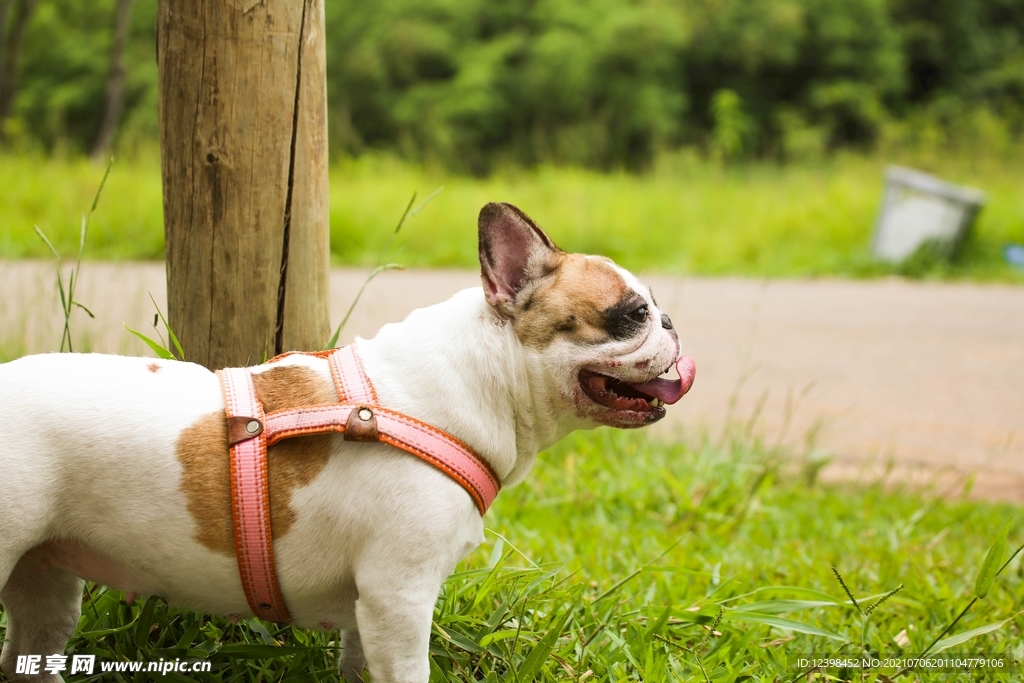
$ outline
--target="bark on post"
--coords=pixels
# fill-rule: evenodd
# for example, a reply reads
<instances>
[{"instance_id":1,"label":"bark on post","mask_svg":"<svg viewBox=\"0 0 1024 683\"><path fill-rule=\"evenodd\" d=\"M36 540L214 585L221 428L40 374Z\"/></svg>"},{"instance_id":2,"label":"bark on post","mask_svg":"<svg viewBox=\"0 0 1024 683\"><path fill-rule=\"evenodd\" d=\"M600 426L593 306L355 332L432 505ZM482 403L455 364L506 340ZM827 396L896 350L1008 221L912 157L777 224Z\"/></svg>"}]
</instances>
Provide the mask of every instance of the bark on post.
<instances>
[{"instance_id":1,"label":"bark on post","mask_svg":"<svg viewBox=\"0 0 1024 683\"><path fill-rule=\"evenodd\" d=\"M197 0L160 0L158 11L159 108L170 324L181 341L187 358L211 368L252 364L286 350L319 349L328 339L329 258L324 17L323 0L228 0L220 3Z\"/></svg>"}]
</instances>

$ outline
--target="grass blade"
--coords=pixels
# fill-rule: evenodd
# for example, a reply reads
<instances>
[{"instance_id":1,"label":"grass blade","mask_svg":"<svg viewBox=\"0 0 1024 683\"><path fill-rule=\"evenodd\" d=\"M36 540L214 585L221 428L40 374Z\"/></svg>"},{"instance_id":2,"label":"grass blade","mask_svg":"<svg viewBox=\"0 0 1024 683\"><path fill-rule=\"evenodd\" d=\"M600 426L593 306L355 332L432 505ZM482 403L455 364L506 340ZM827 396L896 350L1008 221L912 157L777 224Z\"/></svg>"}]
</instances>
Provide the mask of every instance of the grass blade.
<instances>
[{"instance_id":1,"label":"grass blade","mask_svg":"<svg viewBox=\"0 0 1024 683\"><path fill-rule=\"evenodd\" d=\"M95 315L93 313L89 308L77 301L73 301L72 304L77 307L83 310L90 318L95 319Z\"/></svg>"},{"instance_id":2,"label":"grass blade","mask_svg":"<svg viewBox=\"0 0 1024 683\"><path fill-rule=\"evenodd\" d=\"M643 633L643 638L646 640L651 638L655 634L659 633L665 626L668 622L672 609L672 605L668 604L658 619L650 623Z\"/></svg>"},{"instance_id":3,"label":"grass blade","mask_svg":"<svg viewBox=\"0 0 1024 683\"><path fill-rule=\"evenodd\" d=\"M731 610L727 610L724 617L725 621L737 621L758 623L786 630L824 637L845 642L849 639L837 633L819 627L789 619L768 614Z\"/></svg>"},{"instance_id":4,"label":"grass blade","mask_svg":"<svg viewBox=\"0 0 1024 683\"><path fill-rule=\"evenodd\" d=\"M573 606L556 619L554 624L530 653L519 670L519 683L528 683L533 680L553 650L556 642L562 633L565 625L576 609L577 605L573 603Z\"/></svg>"},{"instance_id":5,"label":"grass blade","mask_svg":"<svg viewBox=\"0 0 1024 683\"><path fill-rule=\"evenodd\" d=\"M1002 562L1005 553L1011 520L1008 520L987 552L979 571L975 584L975 595L980 599L985 598L990 590Z\"/></svg>"},{"instance_id":6,"label":"grass blade","mask_svg":"<svg viewBox=\"0 0 1024 683\"><path fill-rule=\"evenodd\" d=\"M154 621L154 613L156 606L160 599L158 596L152 595L146 601L138 617L135 634L135 643L138 648L143 648L148 644L149 640L150 631Z\"/></svg>"},{"instance_id":7,"label":"grass blade","mask_svg":"<svg viewBox=\"0 0 1024 683\"><path fill-rule=\"evenodd\" d=\"M961 644L978 636L993 632L1001 628L1018 617L1023 612L1020 612L1008 618L955 635L943 639L939 641L929 650L929 654L937 653L954 646Z\"/></svg>"},{"instance_id":8,"label":"grass blade","mask_svg":"<svg viewBox=\"0 0 1024 683\"><path fill-rule=\"evenodd\" d=\"M304 653L316 648L304 646L283 646L243 643L234 643L224 645L218 650L217 654L231 657L247 659L261 659L285 657Z\"/></svg>"},{"instance_id":9,"label":"grass blade","mask_svg":"<svg viewBox=\"0 0 1024 683\"><path fill-rule=\"evenodd\" d=\"M741 605L731 608L737 612L749 612L765 614L782 614L796 611L826 607L838 607L843 605L832 601L810 600L788 600L780 599L755 602Z\"/></svg>"},{"instance_id":10,"label":"grass blade","mask_svg":"<svg viewBox=\"0 0 1024 683\"><path fill-rule=\"evenodd\" d=\"M151 292L149 293L150 298L156 309L159 318L163 323L170 339L177 353L177 358L181 360L185 360L185 354L173 330L164 316L161 310ZM174 355L172 354L170 359L174 359Z\"/></svg>"},{"instance_id":11,"label":"grass blade","mask_svg":"<svg viewBox=\"0 0 1024 683\"><path fill-rule=\"evenodd\" d=\"M33 226L35 232L44 242L48 247L58 261L58 264L60 261L60 255L52 244L37 224Z\"/></svg>"},{"instance_id":12,"label":"grass blade","mask_svg":"<svg viewBox=\"0 0 1024 683\"><path fill-rule=\"evenodd\" d=\"M175 360L174 355L168 350L157 342L138 331L137 331L125 324L126 329L145 343L156 353L159 358L167 360Z\"/></svg>"},{"instance_id":13,"label":"grass blade","mask_svg":"<svg viewBox=\"0 0 1024 683\"><path fill-rule=\"evenodd\" d=\"M395 269L404 269L404 265L392 264L381 265L395 238L405 223L416 215L433 199L445 189L442 185L414 208L413 204L416 198L416 192L412 195L395 229L384 245L370 274L363 283L348 310L324 348L328 349L335 348L341 333L369 282L382 272Z\"/></svg>"}]
</instances>

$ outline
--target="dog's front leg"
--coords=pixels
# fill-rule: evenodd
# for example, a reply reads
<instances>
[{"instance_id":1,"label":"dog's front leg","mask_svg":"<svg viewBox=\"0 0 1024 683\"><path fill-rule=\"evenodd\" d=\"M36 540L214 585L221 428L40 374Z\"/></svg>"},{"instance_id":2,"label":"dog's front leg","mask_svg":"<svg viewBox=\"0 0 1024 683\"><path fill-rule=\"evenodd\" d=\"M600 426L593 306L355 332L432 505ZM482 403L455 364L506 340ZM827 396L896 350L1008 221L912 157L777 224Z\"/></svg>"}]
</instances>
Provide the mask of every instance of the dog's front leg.
<instances>
[{"instance_id":1,"label":"dog's front leg","mask_svg":"<svg viewBox=\"0 0 1024 683\"><path fill-rule=\"evenodd\" d=\"M433 609L440 587L439 583L433 586L407 585L394 589L386 584L375 583L367 590L361 587L356 604L357 636L374 683L427 683L429 675L428 648ZM349 639L346 633L346 650Z\"/></svg>"},{"instance_id":2,"label":"dog's front leg","mask_svg":"<svg viewBox=\"0 0 1024 683\"><path fill-rule=\"evenodd\" d=\"M341 677L348 683L364 683L363 671L367 668L358 629L352 628L344 632L344 646L340 668Z\"/></svg>"},{"instance_id":3,"label":"dog's front leg","mask_svg":"<svg viewBox=\"0 0 1024 683\"><path fill-rule=\"evenodd\" d=\"M22 557L0 592L0 600L6 609L8 622L0 660L0 669L13 681L31 681L35 683L61 683L63 679L57 673L48 673L40 668L35 675L16 675L17 658L21 655L37 655L43 657L42 665L47 655L62 654L79 620L83 583L78 577L52 567L41 566L39 558L30 553Z\"/></svg>"}]
</instances>

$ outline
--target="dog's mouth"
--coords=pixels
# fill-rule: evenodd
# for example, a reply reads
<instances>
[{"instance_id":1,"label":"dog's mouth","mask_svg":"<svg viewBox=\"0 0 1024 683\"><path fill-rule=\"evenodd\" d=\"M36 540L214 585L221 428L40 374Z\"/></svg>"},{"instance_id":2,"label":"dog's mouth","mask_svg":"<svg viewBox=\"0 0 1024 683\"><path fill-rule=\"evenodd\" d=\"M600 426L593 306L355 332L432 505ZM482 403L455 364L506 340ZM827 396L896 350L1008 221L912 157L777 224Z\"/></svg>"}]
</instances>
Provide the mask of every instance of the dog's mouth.
<instances>
[{"instance_id":1,"label":"dog's mouth","mask_svg":"<svg viewBox=\"0 0 1024 683\"><path fill-rule=\"evenodd\" d=\"M660 377L641 383L631 383L590 370L580 370L579 381L583 392L596 403L616 411L628 411L640 413L657 413L659 417L664 414L664 406L676 403L691 388L695 375L695 365L693 360L687 356L682 356L674 363L680 378L674 380Z\"/></svg>"}]
</instances>

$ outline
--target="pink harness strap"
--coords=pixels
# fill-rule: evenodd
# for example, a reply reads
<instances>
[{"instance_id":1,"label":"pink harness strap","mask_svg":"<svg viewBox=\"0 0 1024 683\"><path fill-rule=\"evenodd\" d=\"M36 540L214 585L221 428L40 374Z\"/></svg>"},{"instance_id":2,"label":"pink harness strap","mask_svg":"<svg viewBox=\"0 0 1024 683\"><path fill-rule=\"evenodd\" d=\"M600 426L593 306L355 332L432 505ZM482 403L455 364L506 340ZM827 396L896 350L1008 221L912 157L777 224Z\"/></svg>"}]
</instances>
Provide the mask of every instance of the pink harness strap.
<instances>
[{"instance_id":1,"label":"pink harness strap","mask_svg":"<svg viewBox=\"0 0 1024 683\"><path fill-rule=\"evenodd\" d=\"M229 427L232 491L236 552L242 584L250 606L256 615L272 621L287 622L289 617L280 592L273 556L266 457L267 448L286 438L329 432L343 433L348 441L381 441L412 454L444 472L467 491L483 516L501 489L500 481L490 468L470 447L451 435L415 418L381 407L353 345L332 351L327 357L341 403L277 411L264 416L248 369L236 368L219 371L224 394Z\"/></svg>"},{"instance_id":2,"label":"pink harness strap","mask_svg":"<svg viewBox=\"0 0 1024 683\"><path fill-rule=\"evenodd\" d=\"M271 621L286 622L290 619L280 592L273 552L267 473L267 438L262 428L264 411L256 396L253 380L246 368L228 368L218 372L224 395L228 422L242 424L244 431L253 435L230 445L230 473L235 546L240 576L247 600L255 615Z\"/></svg>"},{"instance_id":3,"label":"pink harness strap","mask_svg":"<svg viewBox=\"0 0 1024 683\"><path fill-rule=\"evenodd\" d=\"M340 401L373 405L377 405L377 396L363 369L362 364L353 345L336 350L328 359Z\"/></svg>"},{"instance_id":4,"label":"pink harness strap","mask_svg":"<svg viewBox=\"0 0 1024 683\"><path fill-rule=\"evenodd\" d=\"M377 440L413 454L444 472L462 486L472 497L481 515L485 514L500 490L500 481L469 447L454 437L414 418L377 406L364 406L344 404L278 411L267 416L265 430L268 446L272 446L284 438L328 432L346 433L353 411L358 415L366 411L375 419L379 435Z\"/></svg>"}]
</instances>

